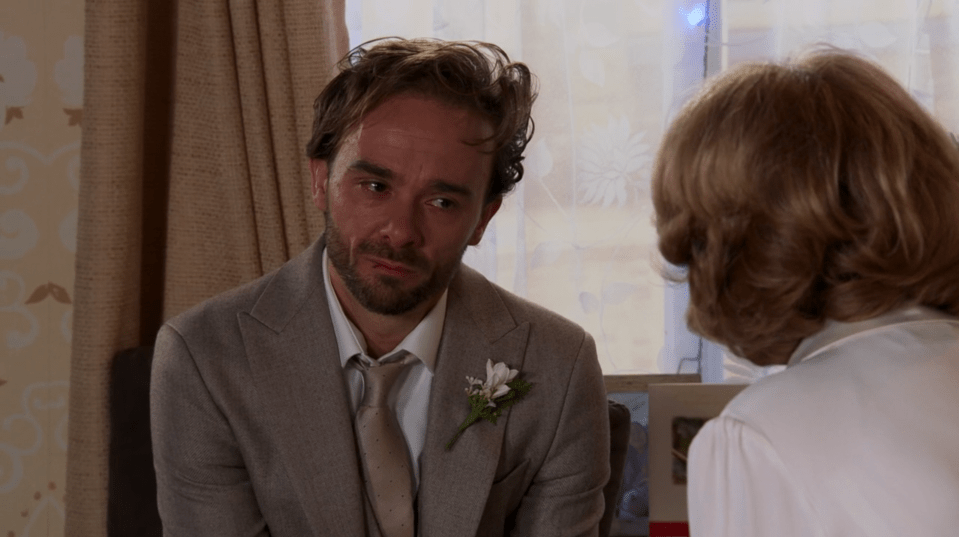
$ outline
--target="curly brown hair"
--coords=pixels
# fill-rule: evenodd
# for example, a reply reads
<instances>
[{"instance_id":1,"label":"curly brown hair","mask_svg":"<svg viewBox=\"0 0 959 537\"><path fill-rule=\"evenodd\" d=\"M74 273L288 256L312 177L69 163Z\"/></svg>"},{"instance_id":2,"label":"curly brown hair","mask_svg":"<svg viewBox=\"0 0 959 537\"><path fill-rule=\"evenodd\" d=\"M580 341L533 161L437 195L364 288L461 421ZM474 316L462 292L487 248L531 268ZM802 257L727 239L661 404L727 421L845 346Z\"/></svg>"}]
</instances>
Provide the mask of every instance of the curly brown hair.
<instances>
[{"instance_id":1,"label":"curly brown hair","mask_svg":"<svg viewBox=\"0 0 959 537\"><path fill-rule=\"evenodd\" d=\"M818 47L791 63L742 65L708 84L681 112L662 141L651 183L660 251L666 260L687 270L673 280L688 278L692 297L687 318L692 329L727 346L732 351L759 365L784 364L802 339L820 330L826 320L851 321L867 319L901 307L920 304L959 316L959 151L943 128L889 75L872 63L832 47Z\"/></svg>"},{"instance_id":2,"label":"curly brown hair","mask_svg":"<svg viewBox=\"0 0 959 537\"><path fill-rule=\"evenodd\" d=\"M508 193L523 176L522 154L535 131L530 109L537 96L535 80L525 64L511 61L501 48L491 43L421 39L384 38L365 43L352 50L338 65L340 71L315 100L312 137L306 147L307 157L332 162L340 142L365 114L389 98L404 93L419 94L476 112L491 123L494 132L489 139L473 141L476 145L492 142L494 158L493 171L486 201L491 201Z\"/></svg>"}]
</instances>

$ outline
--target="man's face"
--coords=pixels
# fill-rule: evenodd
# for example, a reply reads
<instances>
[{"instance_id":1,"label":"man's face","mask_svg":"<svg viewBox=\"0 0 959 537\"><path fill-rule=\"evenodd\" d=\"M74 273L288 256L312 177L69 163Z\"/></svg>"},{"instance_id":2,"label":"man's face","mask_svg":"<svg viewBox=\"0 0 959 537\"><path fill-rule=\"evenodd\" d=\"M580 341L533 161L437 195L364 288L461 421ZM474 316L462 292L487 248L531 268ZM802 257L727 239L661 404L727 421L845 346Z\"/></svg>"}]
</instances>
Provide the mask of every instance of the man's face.
<instances>
[{"instance_id":1,"label":"man's face","mask_svg":"<svg viewBox=\"0 0 959 537\"><path fill-rule=\"evenodd\" d=\"M491 126L476 114L425 97L402 95L389 99L366 115L358 127L341 142L331 171L325 161L311 160L313 203L325 212L327 249L334 270L330 277L340 301L354 302L370 312L386 315L401 315L415 310L422 315L439 299L459 265L466 246L478 244L489 221L499 208L500 200L484 203L492 172L492 154L482 152L488 147L463 143L489 137Z\"/></svg>"}]
</instances>

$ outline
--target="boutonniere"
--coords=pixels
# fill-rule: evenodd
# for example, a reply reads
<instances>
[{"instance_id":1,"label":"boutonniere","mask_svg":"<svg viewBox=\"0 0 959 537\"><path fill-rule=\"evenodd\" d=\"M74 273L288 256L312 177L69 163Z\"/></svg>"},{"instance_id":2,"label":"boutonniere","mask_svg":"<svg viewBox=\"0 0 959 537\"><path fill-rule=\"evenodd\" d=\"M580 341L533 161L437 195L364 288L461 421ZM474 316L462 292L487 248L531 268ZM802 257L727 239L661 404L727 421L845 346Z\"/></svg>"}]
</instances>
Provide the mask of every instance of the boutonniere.
<instances>
[{"instance_id":1,"label":"boutonniere","mask_svg":"<svg viewBox=\"0 0 959 537\"><path fill-rule=\"evenodd\" d=\"M453 444L464 431L468 427L483 417L495 426L497 419L503 411L521 399L531 389L532 385L524 380L516 378L520 371L511 369L503 363L494 363L489 359L486 366L487 376L486 382L467 376L469 386L466 390L471 408L470 414L460 426L456 434L446 445L446 450L450 450Z\"/></svg>"}]
</instances>

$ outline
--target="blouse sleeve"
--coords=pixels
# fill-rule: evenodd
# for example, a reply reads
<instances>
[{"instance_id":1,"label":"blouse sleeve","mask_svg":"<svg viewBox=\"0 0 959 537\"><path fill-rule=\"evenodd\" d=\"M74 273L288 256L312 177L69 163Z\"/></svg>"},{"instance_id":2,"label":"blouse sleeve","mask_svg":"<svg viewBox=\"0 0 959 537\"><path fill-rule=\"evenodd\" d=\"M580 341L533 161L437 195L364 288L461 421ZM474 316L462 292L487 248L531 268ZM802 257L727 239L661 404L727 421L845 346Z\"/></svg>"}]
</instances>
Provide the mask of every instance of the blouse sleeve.
<instances>
[{"instance_id":1,"label":"blouse sleeve","mask_svg":"<svg viewBox=\"0 0 959 537\"><path fill-rule=\"evenodd\" d=\"M695 437L689 451L687 493L691 537L814 537L822 535L812 508L803 491L797 487L788 469L766 437L743 422L727 416L721 416L706 423Z\"/></svg>"}]
</instances>

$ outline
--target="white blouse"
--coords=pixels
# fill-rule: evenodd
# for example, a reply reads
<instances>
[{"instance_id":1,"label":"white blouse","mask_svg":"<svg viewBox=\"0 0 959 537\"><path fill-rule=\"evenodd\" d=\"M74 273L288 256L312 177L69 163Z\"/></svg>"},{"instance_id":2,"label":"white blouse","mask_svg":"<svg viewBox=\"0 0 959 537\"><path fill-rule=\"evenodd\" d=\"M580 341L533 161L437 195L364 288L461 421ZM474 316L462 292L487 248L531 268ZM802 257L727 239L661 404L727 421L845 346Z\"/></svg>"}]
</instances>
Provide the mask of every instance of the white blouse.
<instances>
[{"instance_id":1,"label":"white blouse","mask_svg":"<svg viewBox=\"0 0 959 537\"><path fill-rule=\"evenodd\" d=\"M760 379L731 401L720 416L708 422L694 439L689 453L688 496L690 530L693 537L762 537L945 536L959 535L959 319L927 308L916 306L857 323L829 323L822 331L802 341L783 372Z\"/></svg>"}]
</instances>

